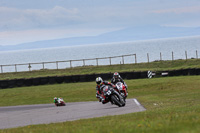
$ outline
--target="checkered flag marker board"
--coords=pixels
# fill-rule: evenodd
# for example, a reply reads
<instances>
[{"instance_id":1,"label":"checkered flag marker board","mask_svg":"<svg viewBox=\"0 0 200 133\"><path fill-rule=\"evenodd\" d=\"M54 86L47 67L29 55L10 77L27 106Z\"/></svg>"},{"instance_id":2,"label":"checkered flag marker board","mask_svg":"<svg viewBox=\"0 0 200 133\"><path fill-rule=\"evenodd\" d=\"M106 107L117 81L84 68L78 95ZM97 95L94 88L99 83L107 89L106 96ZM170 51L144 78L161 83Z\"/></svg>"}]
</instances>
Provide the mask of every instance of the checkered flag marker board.
<instances>
[{"instance_id":1,"label":"checkered flag marker board","mask_svg":"<svg viewBox=\"0 0 200 133\"><path fill-rule=\"evenodd\" d=\"M148 71L147 74L148 78L152 78L152 71Z\"/></svg>"}]
</instances>

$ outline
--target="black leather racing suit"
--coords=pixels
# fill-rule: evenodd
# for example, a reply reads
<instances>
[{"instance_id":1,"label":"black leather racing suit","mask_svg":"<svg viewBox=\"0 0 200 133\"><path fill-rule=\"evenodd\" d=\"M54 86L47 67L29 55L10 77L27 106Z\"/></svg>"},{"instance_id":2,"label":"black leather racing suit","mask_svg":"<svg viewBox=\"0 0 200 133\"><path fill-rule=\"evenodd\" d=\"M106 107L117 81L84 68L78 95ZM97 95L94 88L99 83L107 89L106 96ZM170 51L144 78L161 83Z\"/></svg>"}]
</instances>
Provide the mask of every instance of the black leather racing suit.
<instances>
[{"instance_id":1,"label":"black leather racing suit","mask_svg":"<svg viewBox=\"0 0 200 133\"><path fill-rule=\"evenodd\" d=\"M117 82L121 82L125 85L126 89L128 88L126 84L122 78L120 77L116 79L114 77L111 79L111 83L115 85L116 85Z\"/></svg>"},{"instance_id":2,"label":"black leather racing suit","mask_svg":"<svg viewBox=\"0 0 200 133\"><path fill-rule=\"evenodd\" d=\"M114 88L115 88L117 87L113 84L107 81L103 81L101 84L96 86L96 98L98 98L100 103L101 101L103 104L107 103L103 97L101 97L102 91L103 90L101 90L104 85L108 85Z\"/></svg>"}]
</instances>

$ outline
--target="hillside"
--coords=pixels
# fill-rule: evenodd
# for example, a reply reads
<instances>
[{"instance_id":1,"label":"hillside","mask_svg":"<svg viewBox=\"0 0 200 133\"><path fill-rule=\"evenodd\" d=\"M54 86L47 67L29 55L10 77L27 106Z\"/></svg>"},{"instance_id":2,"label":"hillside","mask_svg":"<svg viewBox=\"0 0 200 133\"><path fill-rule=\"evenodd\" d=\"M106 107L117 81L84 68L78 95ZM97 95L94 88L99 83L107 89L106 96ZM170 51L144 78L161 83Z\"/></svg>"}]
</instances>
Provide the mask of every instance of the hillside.
<instances>
[{"instance_id":1,"label":"hillside","mask_svg":"<svg viewBox=\"0 0 200 133\"><path fill-rule=\"evenodd\" d=\"M200 35L200 28L194 28L174 27L167 27L151 25L152 26L135 27L131 27L115 31L102 34L98 36L91 36L75 37L59 39L52 40L48 40L32 42L15 45L9 46L0 46L0 51L16 50L27 49L33 49L44 48L55 47L70 46L74 45L95 44L103 43L122 42L128 41L145 40L163 38L183 37L186 36L195 36Z\"/></svg>"}]
</instances>

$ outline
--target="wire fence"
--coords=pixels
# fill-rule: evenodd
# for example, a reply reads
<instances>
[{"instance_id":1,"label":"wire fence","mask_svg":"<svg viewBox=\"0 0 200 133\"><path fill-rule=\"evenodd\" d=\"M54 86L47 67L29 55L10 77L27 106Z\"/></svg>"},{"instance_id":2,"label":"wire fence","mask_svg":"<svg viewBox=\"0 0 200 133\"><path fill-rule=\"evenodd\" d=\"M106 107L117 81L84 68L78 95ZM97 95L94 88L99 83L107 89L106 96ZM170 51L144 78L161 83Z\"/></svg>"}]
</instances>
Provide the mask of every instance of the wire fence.
<instances>
[{"instance_id":1,"label":"wire fence","mask_svg":"<svg viewBox=\"0 0 200 133\"><path fill-rule=\"evenodd\" d=\"M195 56L192 57L191 58L189 58L188 53L186 50L183 56L184 58L182 58L182 59L188 60L188 59L198 59L198 51L197 50L195 51ZM172 61L177 60L175 59L175 53L173 51L171 52L171 59ZM159 60L156 61L163 61L164 59L163 59L163 54L160 51ZM150 62L150 54L149 53L147 53L147 62L149 63ZM181 58L180 59L181 59Z\"/></svg>"},{"instance_id":2,"label":"wire fence","mask_svg":"<svg viewBox=\"0 0 200 133\"><path fill-rule=\"evenodd\" d=\"M61 69L77 67L83 66L99 66L106 65L125 64L133 64L138 62L137 55L135 54L130 54L128 55L124 55L108 57L98 58L83 59L75 60L58 61L48 62L31 63L19 64L1 65L0 64L1 73L12 72L32 71L36 70L53 69ZM175 59L175 54L172 50L171 54L171 58L170 60L174 61ZM151 62L150 59L151 57L149 53L147 53L147 60L143 62ZM159 61L165 60L163 59L163 55L160 51L160 55L158 55ZM185 60L189 59L187 51L185 51L184 54L185 57L184 58ZM198 59L199 57L197 49L195 52L195 56L197 57L191 57ZM168 56L170 57L170 53ZM168 59L169 61L169 58Z\"/></svg>"}]
</instances>

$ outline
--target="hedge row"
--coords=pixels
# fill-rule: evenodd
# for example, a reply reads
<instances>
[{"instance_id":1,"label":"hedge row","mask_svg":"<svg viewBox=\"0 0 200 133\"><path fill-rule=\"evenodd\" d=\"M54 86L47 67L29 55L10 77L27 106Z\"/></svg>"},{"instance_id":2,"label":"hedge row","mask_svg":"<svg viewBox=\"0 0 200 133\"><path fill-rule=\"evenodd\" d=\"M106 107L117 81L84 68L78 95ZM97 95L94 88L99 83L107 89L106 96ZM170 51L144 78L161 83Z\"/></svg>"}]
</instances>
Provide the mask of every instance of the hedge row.
<instances>
[{"instance_id":1,"label":"hedge row","mask_svg":"<svg viewBox=\"0 0 200 133\"><path fill-rule=\"evenodd\" d=\"M0 80L0 87L1 89L18 87L27 86L33 86L49 84L71 83L76 82L82 82L95 81L96 77L101 77L105 80L110 80L112 77L113 73L103 73L101 74L95 74L81 75L63 76L42 77L37 78L21 79L4 80ZM182 70L178 70L164 71L168 73L169 74L164 76L172 76L191 75L200 75L200 69L180 69ZM147 71L143 71L145 72L124 72L120 73L121 77L125 79L136 79L147 78ZM156 77L158 77L162 76L161 72L156 72L155 78Z\"/></svg>"}]
</instances>

